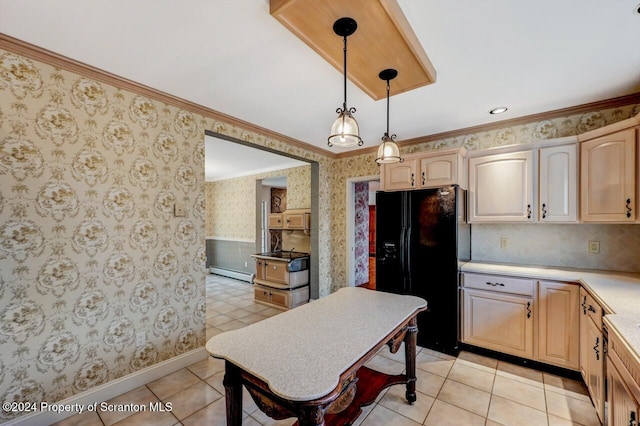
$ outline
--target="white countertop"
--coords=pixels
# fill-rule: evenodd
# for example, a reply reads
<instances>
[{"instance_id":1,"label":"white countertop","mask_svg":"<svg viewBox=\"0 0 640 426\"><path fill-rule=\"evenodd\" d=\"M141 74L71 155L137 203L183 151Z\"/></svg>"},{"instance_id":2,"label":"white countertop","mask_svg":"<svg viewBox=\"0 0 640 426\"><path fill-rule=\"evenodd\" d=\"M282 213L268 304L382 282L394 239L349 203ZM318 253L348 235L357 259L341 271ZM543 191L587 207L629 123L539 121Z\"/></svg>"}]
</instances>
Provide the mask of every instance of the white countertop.
<instances>
[{"instance_id":1,"label":"white countertop","mask_svg":"<svg viewBox=\"0 0 640 426\"><path fill-rule=\"evenodd\" d=\"M341 289L328 296L243 328L216 335L207 342L206 349L211 355L228 360L267 383L273 393L286 399L297 401L313 400L329 394L338 385L340 375L377 345L382 339L418 310L426 307L426 300L413 296L405 296L350 287Z\"/></svg>"},{"instance_id":2,"label":"white countertop","mask_svg":"<svg viewBox=\"0 0 640 426\"><path fill-rule=\"evenodd\" d=\"M579 282L602 304L607 318L616 329L617 334L628 343L640 358L640 274L609 271L563 269L515 265L468 262L460 267L463 272L504 275L520 277L528 277L558 281Z\"/></svg>"}]
</instances>

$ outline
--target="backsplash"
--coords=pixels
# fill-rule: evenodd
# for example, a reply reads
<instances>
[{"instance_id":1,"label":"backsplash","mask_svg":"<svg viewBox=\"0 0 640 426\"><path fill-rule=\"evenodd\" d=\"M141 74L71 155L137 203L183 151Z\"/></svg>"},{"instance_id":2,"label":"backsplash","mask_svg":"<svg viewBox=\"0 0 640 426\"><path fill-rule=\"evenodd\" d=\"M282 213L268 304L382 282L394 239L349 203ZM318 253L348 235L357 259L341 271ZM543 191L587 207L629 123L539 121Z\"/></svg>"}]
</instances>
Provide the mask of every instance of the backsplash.
<instances>
[{"instance_id":1,"label":"backsplash","mask_svg":"<svg viewBox=\"0 0 640 426\"><path fill-rule=\"evenodd\" d=\"M479 224L473 224L472 229L472 261L507 263L527 265L538 265L586 269L598 269L629 272L640 272L640 225L625 224ZM599 241L600 250L598 254L588 253L588 241ZM500 238L508 238L507 248L500 248Z\"/></svg>"}]
</instances>

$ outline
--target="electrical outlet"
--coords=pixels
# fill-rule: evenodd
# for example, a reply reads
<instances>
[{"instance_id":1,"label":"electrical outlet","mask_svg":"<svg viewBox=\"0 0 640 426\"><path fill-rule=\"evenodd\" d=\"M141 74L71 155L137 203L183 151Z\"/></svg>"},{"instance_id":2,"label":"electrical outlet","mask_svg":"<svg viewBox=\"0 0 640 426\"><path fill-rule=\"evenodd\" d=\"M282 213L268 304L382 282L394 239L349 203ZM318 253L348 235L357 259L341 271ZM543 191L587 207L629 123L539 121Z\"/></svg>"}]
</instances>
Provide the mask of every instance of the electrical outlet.
<instances>
[{"instance_id":1,"label":"electrical outlet","mask_svg":"<svg viewBox=\"0 0 640 426\"><path fill-rule=\"evenodd\" d=\"M600 245L599 241L589 241L588 244L588 249L589 253L597 254L600 250Z\"/></svg>"},{"instance_id":2,"label":"electrical outlet","mask_svg":"<svg viewBox=\"0 0 640 426\"><path fill-rule=\"evenodd\" d=\"M143 331L136 333L136 347L139 347L145 345L146 341L146 333Z\"/></svg>"},{"instance_id":3,"label":"electrical outlet","mask_svg":"<svg viewBox=\"0 0 640 426\"><path fill-rule=\"evenodd\" d=\"M500 248L502 249L506 249L508 245L508 238L501 238L500 241Z\"/></svg>"},{"instance_id":4,"label":"electrical outlet","mask_svg":"<svg viewBox=\"0 0 640 426\"><path fill-rule=\"evenodd\" d=\"M248 266L248 262L244 262L244 267L247 268Z\"/></svg>"}]
</instances>

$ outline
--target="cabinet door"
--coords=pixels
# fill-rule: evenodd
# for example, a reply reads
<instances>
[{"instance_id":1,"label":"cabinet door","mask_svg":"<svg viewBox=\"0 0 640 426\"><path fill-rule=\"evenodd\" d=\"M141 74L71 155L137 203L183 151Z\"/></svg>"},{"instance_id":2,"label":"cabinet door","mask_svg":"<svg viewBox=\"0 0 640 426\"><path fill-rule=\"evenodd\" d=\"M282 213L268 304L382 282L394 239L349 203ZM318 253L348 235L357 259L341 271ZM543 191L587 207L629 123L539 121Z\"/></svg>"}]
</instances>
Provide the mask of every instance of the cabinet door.
<instances>
[{"instance_id":1,"label":"cabinet door","mask_svg":"<svg viewBox=\"0 0 640 426\"><path fill-rule=\"evenodd\" d=\"M593 321L591 318L587 318L586 330L586 335L583 340L581 335L582 344L581 350L586 351L586 365L584 369L586 373L585 381L595 407L599 418L604 422L604 400L605 396L604 377L604 362L603 339L602 332Z\"/></svg>"},{"instance_id":2,"label":"cabinet door","mask_svg":"<svg viewBox=\"0 0 640 426\"><path fill-rule=\"evenodd\" d=\"M265 278L265 260L261 259L256 259L256 279L260 280L264 280Z\"/></svg>"},{"instance_id":3,"label":"cabinet door","mask_svg":"<svg viewBox=\"0 0 640 426\"><path fill-rule=\"evenodd\" d=\"M381 172L381 189L386 191L393 190L402 190L415 189L417 184L418 159L405 159L405 161L400 163L383 164Z\"/></svg>"},{"instance_id":4,"label":"cabinet door","mask_svg":"<svg viewBox=\"0 0 640 426\"><path fill-rule=\"evenodd\" d=\"M533 159L532 150L512 153L473 158L469 160L469 222L530 222L534 220L533 191Z\"/></svg>"},{"instance_id":5,"label":"cabinet door","mask_svg":"<svg viewBox=\"0 0 640 426\"><path fill-rule=\"evenodd\" d=\"M445 186L459 183L458 180L458 167L463 166L458 164L458 154L453 154L423 158L420 161L420 187L424 188Z\"/></svg>"},{"instance_id":6,"label":"cabinet door","mask_svg":"<svg viewBox=\"0 0 640 426\"><path fill-rule=\"evenodd\" d=\"M287 268L287 262L273 261L265 262L265 280L273 282L287 284L288 275Z\"/></svg>"},{"instance_id":7,"label":"cabinet door","mask_svg":"<svg viewBox=\"0 0 640 426\"><path fill-rule=\"evenodd\" d=\"M580 149L581 157L581 217L582 221L605 222L632 222L636 220L635 203L635 162L636 129L629 129L581 143Z\"/></svg>"},{"instance_id":8,"label":"cabinet door","mask_svg":"<svg viewBox=\"0 0 640 426\"><path fill-rule=\"evenodd\" d=\"M587 314L587 302L588 296L586 290L582 287L580 288L579 305L580 342L580 354L579 358L580 372L585 383L586 383L588 374L587 370L587 358L588 352L586 339L588 322L589 318Z\"/></svg>"},{"instance_id":9,"label":"cabinet door","mask_svg":"<svg viewBox=\"0 0 640 426\"><path fill-rule=\"evenodd\" d=\"M463 289L463 342L502 352L526 358L533 358L533 298L513 296L485 291Z\"/></svg>"},{"instance_id":10,"label":"cabinet door","mask_svg":"<svg viewBox=\"0 0 640 426\"><path fill-rule=\"evenodd\" d=\"M579 293L580 285L545 281L539 281L538 286L538 360L574 370L579 370L579 322L580 318L578 308Z\"/></svg>"},{"instance_id":11,"label":"cabinet door","mask_svg":"<svg viewBox=\"0 0 640 426\"><path fill-rule=\"evenodd\" d=\"M272 229L279 229L283 228L283 214L281 213L273 213L268 215L268 227Z\"/></svg>"},{"instance_id":12,"label":"cabinet door","mask_svg":"<svg viewBox=\"0 0 640 426\"><path fill-rule=\"evenodd\" d=\"M306 222L305 217L305 212L294 213L290 213L284 212L284 229L305 229Z\"/></svg>"},{"instance_id":13,"label":"cabinet door","mask_svg":"<svg viewBox=\"0 0 640 426\"><path fill-rule=\"evenodd\" d=\"M623 380L614 363L607 359L607 371L608 381L607 385L608 391L608 425L616 426L617 425L637 425L639 409L638 404Z\"/></svg>"},{"instance_id":14,"label":"cabinet door","mask_svg":"<svg viewBox=\"0 0 640 426\"><path fill-rule=\"evenodd\" d=\"M543 222L575 222L577 218L577 145L567 145L547 148L541 148L539 155L540 160L539 167L539 219Z\"/></svg>"}]
</instances>

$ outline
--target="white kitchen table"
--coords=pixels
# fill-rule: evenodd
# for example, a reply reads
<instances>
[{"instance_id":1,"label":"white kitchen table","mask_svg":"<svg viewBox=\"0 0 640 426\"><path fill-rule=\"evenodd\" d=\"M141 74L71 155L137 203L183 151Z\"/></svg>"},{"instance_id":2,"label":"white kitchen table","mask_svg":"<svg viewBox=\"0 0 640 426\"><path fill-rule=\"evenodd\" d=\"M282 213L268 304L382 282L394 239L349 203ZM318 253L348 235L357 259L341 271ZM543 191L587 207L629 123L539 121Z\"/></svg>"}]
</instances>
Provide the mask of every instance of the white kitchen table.
<instances>
[{"instance_id":1,"label":"white kitchen table","mask_svg":"<svg viewBox=\"0 0 640 426\"><path fill-rule=\"evenodd\" d=\"M206 349L213 357L225 359L225 375L224 380L228 425L240 425L242 420L242 386L245 386L260 409L274 419L297 417L300 425L350 424L362 411L360 407L373 403L380 391L393 384L406 384L406 398L410 404L416 400L415 358L416 354L417 314L426 309L426 301L418 297L398 295L359 288L344 288L328 296L246 327L216 335L207 342ZM405 343L406 373L398 375L386 375L363 366L385 345L395 354L403 342Z\"/></svg>"}]
</instances>

